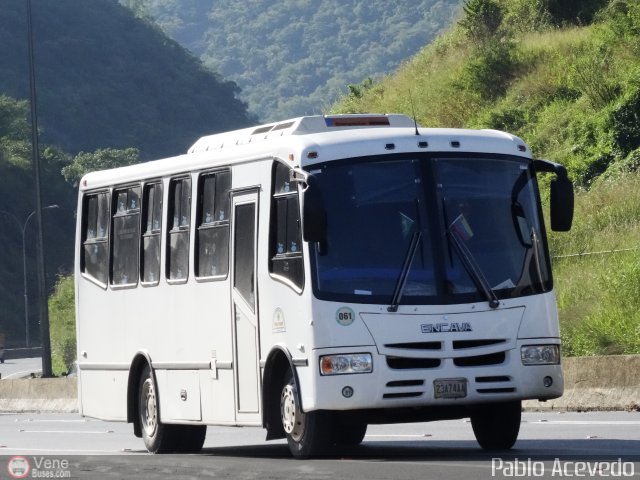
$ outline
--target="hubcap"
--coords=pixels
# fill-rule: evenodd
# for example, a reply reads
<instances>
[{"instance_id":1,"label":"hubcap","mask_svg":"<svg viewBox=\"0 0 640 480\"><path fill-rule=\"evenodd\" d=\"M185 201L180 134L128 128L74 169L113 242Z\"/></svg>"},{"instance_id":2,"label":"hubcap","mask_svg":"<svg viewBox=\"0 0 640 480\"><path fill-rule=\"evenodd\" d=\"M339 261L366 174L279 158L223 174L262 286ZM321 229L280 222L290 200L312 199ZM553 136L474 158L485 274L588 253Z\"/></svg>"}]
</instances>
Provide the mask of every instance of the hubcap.
<instances>
[{"instance_id":1,"label":"hubcap","mask_svg":"<svg viewBox=\"0 0 640 480\"><path fill-rule=\"evenodd\" d=\"M294 441L298 441L302 438L304 431L304 424L305 416L300 410L296 402L296 391L293 384L289 383L283 387L281 398L281 412L282 424L285 431Z\"/></svg>"},{"instance_id":2,"label":"hubcap","mask_svg":"<svg viewBox=\"0 0 640 480\"><path fill-rule=\"evenodd\" d=\"M155 392L153 383L151 378L147 378L144 383L142 388L141 403L141 414L142 426L144 429L147 436L152 437L155 432L157 424L157 413Z\"/></svg>"}]
</instances>

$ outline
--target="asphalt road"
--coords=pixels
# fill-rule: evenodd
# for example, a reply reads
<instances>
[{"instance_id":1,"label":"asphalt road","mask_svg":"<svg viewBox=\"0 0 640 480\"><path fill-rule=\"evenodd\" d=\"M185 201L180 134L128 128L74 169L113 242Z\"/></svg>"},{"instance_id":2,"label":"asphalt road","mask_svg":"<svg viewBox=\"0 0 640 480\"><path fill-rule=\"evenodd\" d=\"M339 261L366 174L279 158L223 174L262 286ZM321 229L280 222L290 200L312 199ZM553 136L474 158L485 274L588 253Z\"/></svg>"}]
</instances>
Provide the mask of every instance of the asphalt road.
<instances>
[{"instance_id":1,"label":"asphalt road","mask_svg":"<svg viewBox=\"0 0 640 480\"><path fill-rule=\"evenodd\" d=\"M0 414L0 478L4 478L7 464L13 456L25 457L14 461L28 462L32 470L47 471L59 478L133 478L156 479L173 478L262 479L328 479L332 480L351 479L474 479L524 477L552 478L581 476L592 478L615 476L640 479L640 412L593 412L589 413L524 413L518 442L512 451L492 453L481 450L475 441L469 422L464 420L402 425L370 426L363 444L333 457L303 461L291 459L285 442L264 442L264 430L253 428L209 427L204 449L199 455L148 455L141 440L134 437L130 425L85 419L73 414Z\"/></svg>"},{"instance_id":2,"label":"asphalt road","mask_svg":"<svg viewBox=\"0 0 640 480\"><path fill-rule=\"evenodd\" d=\"M41 357L33 357L35 358L5 359L5 363L0 363L0 371L1 379L12 379L28 377L32 373L39 375L42 370L42 361Z\"/></svg>"}]
</instances>

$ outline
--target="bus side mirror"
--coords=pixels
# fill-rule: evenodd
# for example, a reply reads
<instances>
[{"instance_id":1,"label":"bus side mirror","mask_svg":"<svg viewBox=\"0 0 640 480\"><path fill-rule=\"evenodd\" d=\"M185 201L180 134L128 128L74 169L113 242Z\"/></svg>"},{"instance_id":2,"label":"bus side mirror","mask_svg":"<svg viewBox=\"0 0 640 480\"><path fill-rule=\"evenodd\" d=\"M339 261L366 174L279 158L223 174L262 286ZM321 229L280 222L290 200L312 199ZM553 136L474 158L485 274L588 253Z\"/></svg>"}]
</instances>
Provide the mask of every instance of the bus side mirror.
<instances>
[{"instance_id":1,"label":"bus side mirror","mask_svg":"<svg viewBox=\"0 0 640 480\"><path fill-rule=\"evenodd\" d=\"M550 211L551 229L554 231L568 231L571 229L574 212L574 198L573 185L568 177L566 168L560 164L546 160L536 159L534 162L534 168L539 172L544 172L553 173L557 176L550 182Z\"/></svg>"},{"instance_id":2,"label":"bus side mirror","mask_svg":"<svg viewBox=\"0 0 640 480\"><path fill-rule=\"evenodd\" d=\"M574 194L572 182L566 177L559 177L551 181L550 188L550 208L551 230L556 231L565 232L571 229L574 212Z\"/></svg>"},{"instance_id":3,"label":"bus side mirror","mask_svg":"<svg viewBox=\"0 0 640 480\"><path fill-rule=\"evenodd\" d=\"M307 187L304 191L303 216L303 239L308 242L315 242L324 243L326 239L326 213L321 191L316 180L313 175L309 175L307 181Z\"/></svg>"}]
</instances>

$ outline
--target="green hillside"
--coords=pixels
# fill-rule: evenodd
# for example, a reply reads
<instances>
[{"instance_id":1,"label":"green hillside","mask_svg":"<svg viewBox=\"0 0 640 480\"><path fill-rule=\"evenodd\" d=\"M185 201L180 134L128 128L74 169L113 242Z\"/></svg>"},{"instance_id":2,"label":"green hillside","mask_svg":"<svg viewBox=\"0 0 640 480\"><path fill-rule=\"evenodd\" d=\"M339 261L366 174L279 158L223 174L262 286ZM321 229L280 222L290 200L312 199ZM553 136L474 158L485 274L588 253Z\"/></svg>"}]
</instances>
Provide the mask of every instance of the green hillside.
<instances>
[{"instance_id":1,"label":"green hillside","mask_svg":"<svg viewBox=\"0 0 640 480\"><path fill-rule=\"evenodd\" d=\"M246 106L236 98L238 87L205 69L197 58L148 23L138 20L130 11L113 0L32 0L34 42L39 108L39 121L44 142L56 145L70 154L102 148L138 148L143 159L159 158L183 152L201 135L247 126L255 121L247 113ZM26 98L29 92L26 35L26 1L2 1L0 9L0 93L15 98Z\"/></svg>"},{"instance_id":2,"label":"green hillside","mask_svg":"<svg viewBox=\"0 0 640 480\"><path fill-rule=\"evenodd\" d=\"M42 164L43 204L60 206L43 212L48 287L53 287L57 275L72 271L75 228L76 190L72 184L79 169L183 153L201 135L247 126L255 122L242 102L236 98L237 86L208 71L198 60L156 28L137 18L114 0L33 0L32 5ZM22 231L24 227L31 345L39 345L35 257L36 223L33 215L35 200L31 160L28 98L29 86L27 67L26 1L0 0L0 313L0 333L7 334L7 346L24 346L25 340ZM66 182L61 172L63 168L71 182Z\"/></svg>"},{"instance_id":3,"label":"green hillside","mask_svg":"<svg viewBox=\"0 0 640 480\"><path fill-rule=\"evenodd\" d=\"M393 71L404 61L416 53L454 20L462 0L375 0L359 1L329 0L256 0L249 2L230 0L119 0L141 15L146 15L155 21L173 38L201 58L211 68L237 83L242 89L241 97L248 103L250 110L266 122L309 114L319 113L345 92L347 84Z\"/></svg>"},{"instance_id":4,"label":"green hillside","mask_svg":"<svg viewBox=\"0 0 640 480\"><path fill-rule=\"evenodd\" d=\"M536 157L550 159L566 165L577 187L576 214L573 230L567 234L553 234L551 244L566 354L576 355L640 353L640 171L640 4L634 1L614 0L565 1L557 0L468 0L460 22L402 67L398 72L375 83L352 84L349 95L331 108L335 112L414 112L420 125L503 129L515 133L529 143Z\"/></svg>"}]
</instances>

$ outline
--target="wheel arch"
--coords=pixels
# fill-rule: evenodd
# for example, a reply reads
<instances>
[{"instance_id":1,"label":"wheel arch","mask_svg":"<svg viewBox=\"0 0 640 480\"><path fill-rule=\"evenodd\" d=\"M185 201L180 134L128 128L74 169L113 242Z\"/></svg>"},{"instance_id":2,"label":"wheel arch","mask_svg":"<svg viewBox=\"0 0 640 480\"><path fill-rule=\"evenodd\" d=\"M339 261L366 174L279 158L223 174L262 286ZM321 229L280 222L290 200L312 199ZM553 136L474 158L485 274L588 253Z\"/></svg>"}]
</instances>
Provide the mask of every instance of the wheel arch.
<instances>
[{"instance_id":1,"label":"wheel arch","mask_svg":"<svg viewBox=\"0 0 640 480\"><path fill-rule=\"evenodd\" d=\"M150 355L145 351L139 351L133 358L129 371L127 390L127 423L133 423L135 436L139 438L142 437L142 433L140 419L137 414L139 406L138 389L140 376L145 366L148 366L155 383L157 385L154 369L152 367L152 363Z\"/></svg>"},{"instance_id":2,"label":"wheel arch","mask_svg":"<svg viewBox=\"0 0 640 480\"><path fill-rule=\"evenodd\" d=\"M276 345L269 354L265 363L262 387L262 393L263 409L262 422L263 426L267 431L267 436L266 440L285 438L285 434L280 417L280 395L286 372L290 370L297 385L299 385L298 375L290 353L283 345ZM299 387L296 391L298 404L301 405Z\"/></svg>"}]
</instances>

